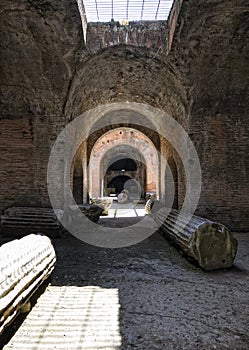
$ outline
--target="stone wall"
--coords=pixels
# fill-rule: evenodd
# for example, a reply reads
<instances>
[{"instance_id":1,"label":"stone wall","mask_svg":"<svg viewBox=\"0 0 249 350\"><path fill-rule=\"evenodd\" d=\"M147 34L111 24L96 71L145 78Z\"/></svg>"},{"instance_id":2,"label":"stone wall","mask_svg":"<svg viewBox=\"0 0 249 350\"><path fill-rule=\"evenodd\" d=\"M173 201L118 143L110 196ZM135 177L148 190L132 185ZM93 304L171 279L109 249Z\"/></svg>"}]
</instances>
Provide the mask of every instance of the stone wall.
<instances>
[{"instance_id":1,"label":"stone wall","mask_svg":"<svg viewBox=\"0 0 249 350\"><path fill-rule=\"evenodd\" d=\"M190 135L197 148L202 167L203 184L202 193L199 205L199 214L223 222L233 229L249 229L249 218L247 214L249 210L249 188L248 184L249 168L249 126L248 122L249 106L249 87L248 83L249 71L249 9L248 2L243 0L235 1L229 0L224 2L215 0L201 1L191 0L184 2L170 56L171 61L178 69L181 75L185 80L189 98L190 122Z\"/></svg>"},{"instance_id":2,"label":"stone wall","mask_svg":"<svg viewBox=\"0 0 249 350\"><path fill-rule=\"evenodd\" d=\"M76 2L72 0L53 1L21 0L7 0L0 8L0 46L1 50L0 65L1 69L0 94L0 131L1 135L0 142L1 165L0 170L0 209L14 204L49 205L46 185L47 165L50 149L59 132L67 122L64 116L64 108L71 82L75 72L79 56L79 52L83 52L83 41L81 24Z\"/></svg>"},{"instance_id":3,"label":"stone wall","mask_svg":"<svg viewBox=\"0 0 249 350\"><path fill-rule=\"evenodd\" d=\"M180 12L183 0L174 0L167 22L168 22L168 35L167 46L168 44L167 52L169 53L170 50L173 42L175 31L177 25L178 19Z\"/></svg>"},{"instance_id":4,"label":"stone wall","mask_svg":"<svg viewBox=\"0 0 249 350\"><path fill-rule=\"evenodd\" d=\"M33 204L33 202L40 201L34 190L34 163L33 159L34 147L34 130L32 118L23 117L18 119L5 119L1 120L0 138L1 142L0 155L1 159L0 174L1 183L0 202L0 208L6 207L6 203L13 204L15 203L20 205L22 203L27 205L29 201Z\"/></svg>"},{"instance_id":5,"label":"stone wall","mask_svg":"<svg viewBox=\"0 0 249 350\"><path fill-rule=\"evenodd\" d=\"M140 47L144 47L158 51L159 50L163 52L167 50L168 42L167 44L168 34L167 25L166 21L142 21L130 22L123 25L115 21L107 23L88 23L87 28L87 48L92 54L108 47L123 44Z\"/></svg>"},{"instance_id":6,"label":"stone wall","mask_svg":"<svg viewBox=\"0 0 249 350\"><path fill-rule=\"evenodd\" d=\"M182 84L181 78L173 65L166 60L166 56L155 55L154 51L145 48L122 45L115 47L110 47L102 51L83 60L79 65L70 89L65 110L69 118L73 119L84 112L100 105L124 101L148 104L154 107L160 108L180 122L184 127L188 128L188 103L185 89Z\"/></svg>"}]
</instances>

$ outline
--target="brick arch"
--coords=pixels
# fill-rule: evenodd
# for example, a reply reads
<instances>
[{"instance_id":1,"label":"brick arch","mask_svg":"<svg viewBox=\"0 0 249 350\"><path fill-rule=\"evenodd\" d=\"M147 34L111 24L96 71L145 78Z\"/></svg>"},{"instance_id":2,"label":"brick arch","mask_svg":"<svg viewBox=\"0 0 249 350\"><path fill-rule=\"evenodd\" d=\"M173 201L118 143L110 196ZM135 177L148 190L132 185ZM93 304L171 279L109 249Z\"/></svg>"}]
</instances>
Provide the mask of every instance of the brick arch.
<instances>
[{"instance_id":1,"label":"brick arch","mask_svg":"<svg viewBox=\"0 0 249 350\"><path fill-rule=\"evenodd\" d=\"M88 138L87 143L87 156L88 162L94 145L102 135L114 129L122 127L135 129L138 130L149 138L152 142L158 151L160 153L160 138L158 132L156 132L156 127L155 123L148 118L143 114L137 111L135 112L134 110L122 108L122 109L110 111L104 115L101 119L97 120L91 127Z\"/></svg>"},{"instance_id":2,"label":"brick arch","mask_svg":"<svg viewBox=\"0 0 249 350\"><path fill-rule=\"evenodd\" d=\"M89 167L89 193L91 197L96 197L101 195L104 193L101 189L101 180L103 179L105 168L104 161L112 152L114 156L118 151L129 157L131 153L138 160L145 164L146 170L146 186L145 191L156 191L158 194L159 178L159 161L156 149L151 140L145 135L139 131L134 129L121 127L108 132L101 136L96 143L95 143L90 156Z\"/></svg>"},{"instance_id":3,"label":"brick arch","mask_svg":"<svg viewBox=\"0 0 249 350\"><path fill-rule=\"evenodd\" d=\"M71 184L73 181L73 172L77 173L74 168L74 164L82 167L83 171L82 187L81 192L83 192L83 202L87 202L90 196L94 195L91 193L92 171L91 155L97 143L105 135L119 128L129 129L130 128L139 132L147 139L152 148L157 154L157 161L156 168L157 172L156 179L156 190L159 200L165 200L164 162L173 151L174 146L181 133L179 129L175 129L172 125L173 118L169 116L163 111L148 105L144 104L125 102L127 103L115 103L104 105L89 111L75 120L75 126L71 130L70 139L74 150L79 152L75 153L75 158L80 157L79 161L75 161L71 168ZM179 204L181 206L184 200L182 188L185 189L185 179L182 175L181 178L184 182L183 187L180 181ZM185 148L181 148L179 156L185 152ZM186 160L183 164L184 169L185 169L187 158L186 156L182 161ZM64 190L63 194L65 199L67 195ZM91 149L90 155L88 156L89 149ZM57 182L54 187L59 187ZM169 136L169 140L164 138ZM148 186L149 191L152 188ZM97 197L100 193L98 190ZM134 124L134 128L130 127ZM107 129L106 133L103 132ZM94 135L93 139L90 138Z\"/></svg>"},{"instance_id":4,"label":"brick arch","mask_svg":"<svg viewBox=\"0 0 249 350\"><path fill-rule=\"evenodd\" d=\"M187 128L189 124L189 116L187 94L186 88L183 84L178 72L169 60L166 62L161 55L156 56L156 59L152 59L153 55L144 48L134 47L127 45L118 45L120 46L110 47L99 53L89 57L80 64L77 70L77 74L73 80L68 93L68 97L65 106L65 113L68 117L69 122L81 114L103 105L115 103L127 105L127 109L130 109L130 103L137 103L149 105L154 108L158 108L174 118ZM143 112L144 106L138 111L146 116Z\"/></svg>"}]
</instances>

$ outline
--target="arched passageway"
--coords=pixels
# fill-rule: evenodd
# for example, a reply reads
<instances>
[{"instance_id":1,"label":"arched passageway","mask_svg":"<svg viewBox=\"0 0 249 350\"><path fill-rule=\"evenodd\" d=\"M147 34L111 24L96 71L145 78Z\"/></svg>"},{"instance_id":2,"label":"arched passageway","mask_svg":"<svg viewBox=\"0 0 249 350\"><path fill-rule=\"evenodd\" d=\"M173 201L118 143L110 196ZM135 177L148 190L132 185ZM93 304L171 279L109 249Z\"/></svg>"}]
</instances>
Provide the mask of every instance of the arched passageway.
<instances>
[{"instance_id":1,"label":"arched passageway","mask_svg":"<svg viewBox=\"0 0 249 350\"><path fill-rule=\"evenodd\" d=\"M118 175L111 179L107 184L107 189L105 190L109 190L108 189L115 194L119 194L121 191L125 189L125 185L128 181L132 180L130 179L132 178L126 175Z\"/></svg>"},{"instance_id":2,"label":"arched passageway","mask_svg":"<svg viewBox=\"0 0 249 350\"><path fill-rule=\"evenodd\" d=\"M89 191L90 197L96 197L105 195L109 195L110 191L107 185L113 178L120 175L127 176L135 180L139 183L141 196L143 199L147 192L159 192L159 158L155 147L150 139L141 132L135 129L121 127L107 132L96 141L92 149L89 162ZM113 187L111 191L116 194L120 193ZM137 189L134 191L137 193Z\"/></svg>"},{"instance_id":3,"label":"arched passageway","mask_svg":"<svg viewBox=\"0 0 249 350\"><path fill-rule=\"evenodd\" d=\"M105 195L117 195L123 190L127 190L131 199L133 198L145 198L146 191L147 187L146 188L147 169L143 155L139 151L132 147L128 145L121 145L113 148L108 151L105 155L103 159L100 164L101 168L100 170L103 175L103 188L102 193Z\"/></svg>"},{"instance_id":4,"label":"arched passageway","mask_svg":"<svg viewBox=\"0 0 249 350\"><path fill-rule=\"evenodd\" d=\"M126 175L139 182L143 198L147 192L156 193L158 199L164 201L166 193L167 182L165 178L166 161L173 155L177 165L177 181L172 181L177 187L177 197L174 201L174 207L183 206L185 187L184 178L184 171L186 164L188 150L183 139L180 135L182 131L174 125L174 121L162 111L149 106L130 103L128 111L128 104L119 104L114 103L107 106L102 106L95 110L87 112L87 118L83 117L76 118L74 127L70 127L73 133L69 141L73 144L69 154L74 154L71 163L71 170L69 175L65 174L64 179L70 176L71 188L76 202L81 201L83 196L83 203L88 202L89 198L93 198L108 195L107 186L113 178L119 175ZM134 160L137 165L137 174L141 171L138 177L131 176L131 170L122 174L113 173L111 177L105 173L115 172L110 165L124 158ZM74 203L70 197L70 192L64 191L64 200L61 196L62 192L58 190L59 198L68 203ZM162 124L162 120L168 120L169 124ZM52 187L57 189L59 181ZM78 198L75 186L78 186ZM181 152L177 155L176 149ZM82 181L79 180L82 175Z\"/></svg>"}]
</instances>

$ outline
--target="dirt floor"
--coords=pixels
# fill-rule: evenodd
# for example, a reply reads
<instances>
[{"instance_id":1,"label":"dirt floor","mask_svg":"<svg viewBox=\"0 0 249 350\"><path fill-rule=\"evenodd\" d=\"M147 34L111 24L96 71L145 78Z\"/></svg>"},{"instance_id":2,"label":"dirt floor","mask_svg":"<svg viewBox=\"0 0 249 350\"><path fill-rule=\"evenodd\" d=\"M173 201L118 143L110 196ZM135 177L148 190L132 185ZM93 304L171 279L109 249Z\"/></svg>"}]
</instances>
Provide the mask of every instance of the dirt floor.
<instances>
[{"instance_id":1,"label":"dirt floor","mask_svg":"<svg viewBox=\"0 0 249 350\"><path fill-rule=\"evenodd\" d=\"M239 243L239 248L233 269L210 272L204 271L181 255L159 232L139 244L125 248L115 249L105 249L86 244L67 234L53 241L58 258L57 265L51 277L51 283L39 299L22 325L3 349L23 350L28 349L120 349L124 350L133 349L147 350L160 349L166 350L181 349L191 350L198 349L210 349L249 350L249 338L249 233L234 233ZM86 333L87 322L79 321L67 333L66 321L75 322L73 315L65 319L67 298L70 299L70 309L74 314L80 312L82 306L78 298L77 289L82 294L93 289L97 295L95 308L87 311L94 312L93 322L86 341ZM42 320L42 312L48 313L52 311L48 304L56 301L60 288L64 288L59 311L62 318L64 313L64 323L56 318L45 323L40 322L35 334L27 326L38 319ZM38 333L45 332L44 328L52 327L57 321L60 333L56 333L56 341L50 344L48 340L55 330L41 340L38 342L33 339ZM110 339L103 344L99 341L111 330ZM71 332L77 333L77 328L82 332L76 343ZM105 325L100 329L98 323L101 316ZM66 294L66 288L72 288L74 294ZM22 344L17 337L24 339ZM106 299L104 293L109 293ZM115 308L117 315L113 314Z\"/></svg>"}]
</instances>

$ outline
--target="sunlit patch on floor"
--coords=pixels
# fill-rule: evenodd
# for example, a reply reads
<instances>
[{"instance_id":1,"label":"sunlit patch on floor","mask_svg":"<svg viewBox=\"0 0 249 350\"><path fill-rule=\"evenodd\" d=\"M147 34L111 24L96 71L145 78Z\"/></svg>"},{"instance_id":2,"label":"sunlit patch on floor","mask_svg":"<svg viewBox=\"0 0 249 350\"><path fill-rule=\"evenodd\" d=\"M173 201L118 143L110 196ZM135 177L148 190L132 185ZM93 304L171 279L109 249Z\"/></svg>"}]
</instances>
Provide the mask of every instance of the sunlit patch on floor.
<instances>
[{"instance_id":1,"label":"sunlit patch on floor","mask_svg":"<svg viewBox=\"0 0 249 350\"><path fill-rule=\"evenodd\" d=\"M109 214L105 216L100 216L100 220L99 220L98 224L102 226L115 228L124 227L128 227L136 224L142 220L143 220L146 216L148 220L148 216L146 215L144 205L135 205L132 203L128 203L120 205L121 204L113 203L112 207L109 210ZM153 221L153 219L150 220Z\"/></svg>"},{"instance_id":2,"label":"sunlit patch on floor","mask_svg":"<svg viewBox=\"0 0 249 350\"><path fill-rule=\"evenodd\" d=\"M95 286L78 287L76 286L49 286L43 295L38 299L37 303L27 317L22 325L11 340L4 348L4 350L13 349L17 350L24 349L48 350L53 349L75 349L79 350L96 349L108 349L110 350L119 349L121 343L121 339L119 325L119 300L118 289L106 289Z\"/></svg>"},{"instance_id":3,"label":"sunlit patch on floor","mask_svg":"<svg viewBox=\"0 0 249 350\"><path fill-rule=\"evenodd\" d=\"M146 215L144 205L135 205L132 203L128 203L120 205L121 204L113 203L111 209L109 209L109 212L107 216L100 216L101 219L111 219L128 218L132 218L143 217Z\"/></svg>"}]
</instances>

